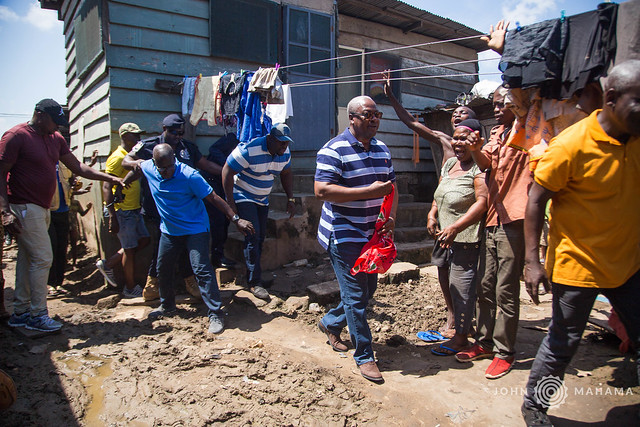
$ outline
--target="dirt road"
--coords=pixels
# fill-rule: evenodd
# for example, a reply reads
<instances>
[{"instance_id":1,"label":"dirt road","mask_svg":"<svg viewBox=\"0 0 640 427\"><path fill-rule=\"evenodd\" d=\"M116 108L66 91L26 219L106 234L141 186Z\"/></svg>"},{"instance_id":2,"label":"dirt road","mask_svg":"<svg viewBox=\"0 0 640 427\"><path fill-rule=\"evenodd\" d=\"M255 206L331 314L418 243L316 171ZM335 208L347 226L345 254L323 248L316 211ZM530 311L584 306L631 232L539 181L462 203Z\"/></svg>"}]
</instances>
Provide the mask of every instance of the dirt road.
<instances>
[{"instance_id":1,"label":"dirt road","mask_svg":"<svg viewBox=\"0 0 640 427\"><path fill-rule=\"evenodd\" d=\"M519 408L527 375L550 315L550 296L543 296L543 303L536 308L523 295L516 369L502 379L490 381L483 377L490 360L461 365L452 358L431 355L430 346L414 337L418 330L439 328L446 318L433 268L423 268L421 279L397 285L380 285L369 314L375 342L374 347L385 382L379 386L361 378L351 356L333 352L315 325L327 307L308 308L303 299L289 305L279 299L260 309L232 298L236 287L223 287L227 329L219 336L208 336L204 305L183 303L179 317L150 322L146 318L150 307L120 304L110 309L97 309L95 303L116 291L105 287L93 267L95 257L86 256L68 276L69 295L49 300L49 311L66 323L60 334L33 339L24 337L5 326L1 327L0 367L12 375L18 388L18 402L0 415L2 425L95 426L198 426L222 423L233 425L485 425L523 426ZM616 342L591 326L565 378L566 393L563 404L549 412L556 426L590 423L639 425L640 393L633 363L617 351ZM16 249L5 252L7 286L12 288ZM309 277L325 277L329 266L321 262L316 267L305 267ZM311 280L304 273L293 278L301 289ZM12 292L7 290L7 308Z\"/></svg>"}]
</instances>

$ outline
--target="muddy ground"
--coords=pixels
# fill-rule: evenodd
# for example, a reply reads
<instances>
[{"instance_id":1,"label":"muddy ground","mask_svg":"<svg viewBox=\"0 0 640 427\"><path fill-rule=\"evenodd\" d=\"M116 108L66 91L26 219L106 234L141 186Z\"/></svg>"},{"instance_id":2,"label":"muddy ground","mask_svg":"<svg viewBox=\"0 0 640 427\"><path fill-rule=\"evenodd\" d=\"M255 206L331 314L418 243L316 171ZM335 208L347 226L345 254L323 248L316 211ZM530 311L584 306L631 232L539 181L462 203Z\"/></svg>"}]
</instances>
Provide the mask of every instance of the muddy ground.
<instances>
[{"instance_id":1,"label":"muddy ground","mask_svg":"<svg viewBox=\"0 0 640 427\"><path fill-rule=\"evenodd\" d=\"M543 296L543 303L536 308L522 295L518 361L511 374L491 382L483 377L490 360L461 365L452 358L431 355L430 346L414 336L420 330L441 328L447 317L433 268L425 266L418 281L380 286L370 307L370 322L374 335L374 349L386 382L379 386L361 378L351 356L333 352L315 325L329 306L308 307L304 299L284 301L290 296L304 296L304 288L311 283L328 280L333 276L327 261L321 258L304 267L273 272L277 279L272 303L260 308L232 296L239 290L233 283L222 287L227 329L220 336L208 336L205 306L201 304L182 304L180 316L152 322L146 319L150 306L120 304L113 308L96 308L97 301L117 292L105 285L94 267L96 257L86 253L67 277L69 294L48 300L50 313L66 324L60 334L30 339L3 325L0 329L0 367L12 375L18 390L18 402L0 414L0 424L10 426L137 426L270 425L523 425L519 410L526 377L550 316L550 295ZM548 412L556 425L639 425L640 389L630 356L618 353L616 338L591 324L564 381L567 387L565 402ZM16 248L5 251L6 303L10 309ZM284 280L290 282L286 293L278 293Z\"/></svg>"}]
</instances>

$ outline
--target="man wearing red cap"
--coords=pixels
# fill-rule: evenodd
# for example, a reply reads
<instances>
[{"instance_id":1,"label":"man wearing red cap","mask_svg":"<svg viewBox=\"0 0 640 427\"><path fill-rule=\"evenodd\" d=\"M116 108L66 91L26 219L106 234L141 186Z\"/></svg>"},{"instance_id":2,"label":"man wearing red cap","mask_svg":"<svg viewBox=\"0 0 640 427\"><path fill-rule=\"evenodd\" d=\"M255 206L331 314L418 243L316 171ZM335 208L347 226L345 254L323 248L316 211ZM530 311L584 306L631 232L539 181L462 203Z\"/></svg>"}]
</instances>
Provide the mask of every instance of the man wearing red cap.
<instances>
[{"instance_id":1,"label":"man wearing red cap","mask_svg":"<svg viewBox=\"0 0 640 427\"><path fill-rule=\"evenodd\" d=\"M59 160L75 174L90 179L107 181L121 185L121 179L95 170L82 163L70 152L66 141L58 131L59 126L69 126L61 105L51 99L44 99L37 103L31 121L17 125L5 132L0 141L0 211L4 228L17 238L18 246L14 300L14 311L8 323L13 327L24 326L28 329L51 333L60 329L63 325L49 317L47 307L47 280L53 257L48 231L50 220L50 204L57 185L56 166Z\"/></svg>"}]
</instances>

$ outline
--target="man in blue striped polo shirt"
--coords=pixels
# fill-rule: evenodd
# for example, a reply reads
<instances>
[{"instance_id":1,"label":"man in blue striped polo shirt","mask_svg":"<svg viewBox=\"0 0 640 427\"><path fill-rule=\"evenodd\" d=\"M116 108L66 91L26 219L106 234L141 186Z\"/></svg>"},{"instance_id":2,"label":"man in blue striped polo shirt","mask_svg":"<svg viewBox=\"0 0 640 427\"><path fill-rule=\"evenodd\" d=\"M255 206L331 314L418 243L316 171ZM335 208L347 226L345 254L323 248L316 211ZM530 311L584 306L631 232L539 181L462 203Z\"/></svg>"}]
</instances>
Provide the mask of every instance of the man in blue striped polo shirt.
<instances>
[{"instance_id":1,"label":"man in blue striped polo shirt","mask_svg":"<svg viewBox=\"0 0 640 427\"><path fill-rule=\"evenodd\" d=\"M270 299L268 292L264 289L261 277L261 268L260 257L265 236L269 206L269 196L271 192L275 175L279 174L283 188L288 198L287 211L292 218L295 206L292 187L293 179L290 164L291 155L288 146L291 141L289 127L281 123L273 126L269 134L238 145L228 157L222 172L222 181L228 204L239 217L254 224L255 234L245 236L244 247L244 254L247 271L247 284L255 297L266 300Z\"/></svg>"},{"instance_id":2,"label":"man in blue striped polo shirt","mask_svg":"<svg viewBox=\"0 0 640 427\"><path fill-rule=\"evenodd\" d=\"M318 241L328 252L340 287L341 301L337 307L329 311L319 322L319 327L327 336L334 351L347 351L347 347L340 337L341 330L347 325L355 348L354 358L364 378L376 382L382 382L383 378L375 362L371 344L372 338L366 317L366 308L377 287L377 274L358 273L354 276L350 272L363 247L373 235L376 220L381 208L383 197L391 192L395 177L389 150L385 144L375 138L382 116L374 101L369 96L359 96L352 99L347 106L350 124L344 132L324 145L318 152L314 188L316 196L324 202L318 232ZM394 230L398 196L396 190L390 217L381 230L383 234Z\"/></svg>"}]
</instances>

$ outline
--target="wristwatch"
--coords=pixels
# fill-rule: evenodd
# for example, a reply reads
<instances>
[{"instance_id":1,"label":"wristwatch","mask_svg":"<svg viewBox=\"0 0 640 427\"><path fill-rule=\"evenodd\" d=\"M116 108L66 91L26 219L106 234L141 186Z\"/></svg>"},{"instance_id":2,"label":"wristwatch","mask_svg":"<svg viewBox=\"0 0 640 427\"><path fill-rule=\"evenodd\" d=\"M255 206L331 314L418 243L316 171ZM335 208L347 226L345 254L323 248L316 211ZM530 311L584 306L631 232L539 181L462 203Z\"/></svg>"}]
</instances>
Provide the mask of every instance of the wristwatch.
<instances>
[{"instance_id":1,"label":"wristwatch","mask_svg":"<svg viewBox=\"0 0 640 427\"><path fill-rule=\"evenodd\" d=\"M289 202L295 203L295 198L289 198L288 201Z\"/></svg>"},{"instance_id":2,"label":"wristwatch","mask_svg":"<svg viewBox=\"0 0 640 427\"><path fill-rule=\"evenodd\" d=\"M236 214L231 218L231 222L236 223L240 220L240 218L238 214Z\"/></svg>"}]
</instances>

